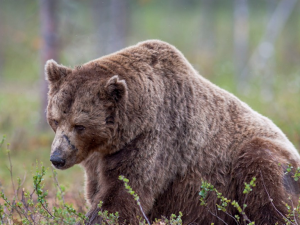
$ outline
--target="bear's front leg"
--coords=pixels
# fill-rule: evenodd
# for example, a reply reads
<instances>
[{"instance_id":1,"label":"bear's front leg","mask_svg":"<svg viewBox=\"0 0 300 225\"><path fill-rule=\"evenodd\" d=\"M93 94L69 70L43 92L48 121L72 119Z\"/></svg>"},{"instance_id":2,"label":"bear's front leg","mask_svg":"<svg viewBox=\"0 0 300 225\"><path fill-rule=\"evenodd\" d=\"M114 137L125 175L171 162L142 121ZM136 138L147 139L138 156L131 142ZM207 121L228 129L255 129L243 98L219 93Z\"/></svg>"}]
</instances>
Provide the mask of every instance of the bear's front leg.
<instances>
[{"instance_id":1,"label":"bear's front leg","mask_svg":"<svg viewBox=\"0 0 300 225\"><path fill-rule=\"evenodd\" d=\"M114 184L109 188L108 188L106 192L102 194L99 191L99 194L96 194L93 200L92 208L90 210L87 214L88 219L85 224L102 224L102 221L106 219L99 216L99 211L108 211L109 214L118 212L119 217L118 220L119 224L125 224L138 225L140 220L144 220L142 211L133 196L129 194L126 190L122 181L116 180ZM147 213L153 203L152 198L147 197L145 193L140 192L141 198L140 200L141 206L144 212ZM101 200L102 204L101 208L97 207Z\"/></svg>"},{"instance_id":2,"label":"bear's front leg","mask_svg":"<svg viewBox=\"0 0 300 225\"><path fill-rule=\"evenodd\" d=\"M138 224L139 219L144 220L143 215L137 202L135 201L134 196L130 195L125 188L123 181L119 180L119 176L123 175L129 180L129 184L134 192L138 195L141 206L145 214L148 215L153 206L154 200L156 183L153 177L150 178L150 174L145 171L147 170L137 163L139 162L134 162L134 159L123 161L122 163L116 162L111 158L103 160L98 152L94 152L88 159L84 161L83 166L85 167L86 181L86 197L91 206L89 211L86 216L88 217L86 224L102 224L102 219L98 214L98 212L107 210L109 214L112 213L118 212L119 216L119 224ZM102 206L100 209L97 205L102 201ZM132 165L143 169L138 170L134 167ZM119 159L124 159L127 157L123 156ZM141 175L141 171L146 173ZM147 163L146 168L150 167Z\"/></svg>"}]
</instances>

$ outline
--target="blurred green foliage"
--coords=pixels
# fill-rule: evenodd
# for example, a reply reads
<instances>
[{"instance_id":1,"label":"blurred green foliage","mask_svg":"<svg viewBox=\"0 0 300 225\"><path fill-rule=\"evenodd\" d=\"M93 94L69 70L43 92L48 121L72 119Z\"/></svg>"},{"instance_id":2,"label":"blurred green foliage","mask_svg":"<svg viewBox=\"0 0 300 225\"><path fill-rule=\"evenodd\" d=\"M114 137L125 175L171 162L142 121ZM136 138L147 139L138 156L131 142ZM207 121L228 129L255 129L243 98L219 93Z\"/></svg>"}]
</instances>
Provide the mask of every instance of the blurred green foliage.
<instances>
[{"instance_id":1,"label":"blurred green foliage","mask_svg":"<svg viewBox=\"0 0 300 225\"><path fill-rule=\"evenodd\" d=\"M128 3L125 43L124 47L148 39L160 39L175 45L201 74L219 86L236 95L256 110L271 119L283 130L299 150L300 146L300 100L299 96L300 86L300 68L299 64L300 54L300 3L298 2L274 45L274 56L270 59L272 63L271 89L273 98L265 98L264 93L264 80L269 78L262 73L252 72L250 68L247 90L242 92L237 88L238 82L233 55L234 43L234 0L225 1L217 0L213 1L213 6L207 14L204 1L188 0L168 0L164 1L154 0L133 0ZM32 1L2 0L0 4L0 61L0 127L0 137L5 134L10 145L12 159L16 176L24 177L24 171L29 170L37 159L44 162L45 167L50 167L49 156L53 134L51 130L41 131L37 128L41 119L40 88L43 77L43 67L41 63L39 51L43 42L40 35L39 1ZM58 34L60 41L60 58L59 62L72 67L108 53L104 51L98 51L97 46L105 46L114 43L100 42L96 34L99 25L104 25L103 34L109 32L110 22L109 17L101 22L95 20L93 12L93 1L71 0L61 0L57 8ZM249 51L247 56L249 59L259 44L265 31L268 22L276 6L280 1L276 0L272 1L261 0L259 1L248 1L249 19ZM83 179L82 172L78 166L69 170L58 173L61 184L72 183L75 189L83 188ZM9 186L9 174L6 161L2 160L0 164L0 183ZM110 10L103 0L103 11ZM6 152L0 152L0 158L4 159ZM208 49L208 41L212 44ZM209 14L209 18L203 17Z\"/></svg>"}]
</instances>

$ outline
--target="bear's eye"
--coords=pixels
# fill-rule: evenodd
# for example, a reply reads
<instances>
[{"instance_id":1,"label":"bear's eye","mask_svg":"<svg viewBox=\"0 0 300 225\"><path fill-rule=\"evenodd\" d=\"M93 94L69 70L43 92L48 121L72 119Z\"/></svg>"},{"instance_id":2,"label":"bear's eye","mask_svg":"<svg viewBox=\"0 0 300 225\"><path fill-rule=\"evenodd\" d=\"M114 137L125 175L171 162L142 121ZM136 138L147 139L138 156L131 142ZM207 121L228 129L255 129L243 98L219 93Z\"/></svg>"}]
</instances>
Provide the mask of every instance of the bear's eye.
<instances>
[{"instance_id":1,"label":"bear's eye","mask_svg":"<svg viewBox=\"0 0 300 225\"><path fill-rule=\"evenodd\" d=\"M74 127L76 131L81 132L85 130L86 128L84 126L80 125L75 125Z\"/></svg>"},{"instance_id":2,"label":"bear's eye","mask_svg":"<svg viewBox=\"0 0 300 225\"><path fill-rule=\"evenodd\" d=\"M57 126L59 124L57 120L53 120L53 123Z\"/></svg>"},{"instance_id":3,"label":"bear's eye","mask_svg":"<svg viewBox=\"0 0 300 225\"><path fill-rule=\"evenodd\" d=\"M110 116L106 118L106 124L114 124L114 117L112 116Z\"/></svg>"}]
</instances>

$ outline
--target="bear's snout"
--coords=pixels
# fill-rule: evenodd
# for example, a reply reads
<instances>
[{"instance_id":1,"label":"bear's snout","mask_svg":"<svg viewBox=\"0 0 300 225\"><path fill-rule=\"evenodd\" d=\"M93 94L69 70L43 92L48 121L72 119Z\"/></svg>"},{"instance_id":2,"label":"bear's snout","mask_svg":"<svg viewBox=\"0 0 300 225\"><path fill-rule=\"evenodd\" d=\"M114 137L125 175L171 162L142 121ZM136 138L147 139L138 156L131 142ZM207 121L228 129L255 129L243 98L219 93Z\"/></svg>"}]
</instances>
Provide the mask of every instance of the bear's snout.
<instances>
[{"instance_id":1,"label":"bear's snout","mask_svg":"<svg viewBox=\"0 0 300 225\"><path fill-rule=\"evenodd\" d=\"M60 168L64 166L66 162L66 160L60 157L57 151L56 151L51 155L50 160L52 163L56 168Z\"/></svg>"}]
</instances>

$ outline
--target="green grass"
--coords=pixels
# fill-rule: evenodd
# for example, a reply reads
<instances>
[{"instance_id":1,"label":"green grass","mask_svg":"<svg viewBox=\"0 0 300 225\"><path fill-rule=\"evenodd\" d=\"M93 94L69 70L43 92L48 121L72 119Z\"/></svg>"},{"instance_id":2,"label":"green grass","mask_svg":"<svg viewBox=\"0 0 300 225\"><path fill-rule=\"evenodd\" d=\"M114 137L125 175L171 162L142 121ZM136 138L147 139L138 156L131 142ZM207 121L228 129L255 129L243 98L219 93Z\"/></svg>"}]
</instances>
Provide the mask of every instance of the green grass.
<instances>
[{"instance_id":1,"label":"green grass","mask_svg":"<svg viewBox=\"0 0 300 225\"><path fill-rule=\"evenodd\" d=\"M41 162L49 169L51 168L51 164L49 160L50 156L50 149L54 133L50 128L45 131L40 131L38 127L40 119L39 104L38 90L36 86L20 84L14 82L0 89L0 140L5 134L6 138L6 142L11 153L11 159L13 166L14 178L20 177L22 179L26 177L24 185L26 187L32 183L32 170L36 162L36 161ZM58 179L61 180L62 184L68 186L72 186L76 193L83 190L83 170L78 166L74 166L73 168L58 173ZM0 151L1 164L0 162L0 184L4 191L11 191L11 185L9 169L9 163L6 151ZM50 182L45 185L50 188L54 188ZM77 175L81 173L81 177Z\"/></svg>"}]
</instances>

